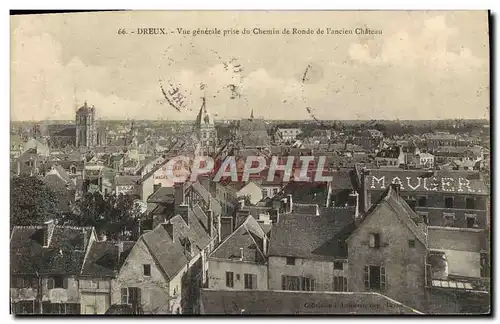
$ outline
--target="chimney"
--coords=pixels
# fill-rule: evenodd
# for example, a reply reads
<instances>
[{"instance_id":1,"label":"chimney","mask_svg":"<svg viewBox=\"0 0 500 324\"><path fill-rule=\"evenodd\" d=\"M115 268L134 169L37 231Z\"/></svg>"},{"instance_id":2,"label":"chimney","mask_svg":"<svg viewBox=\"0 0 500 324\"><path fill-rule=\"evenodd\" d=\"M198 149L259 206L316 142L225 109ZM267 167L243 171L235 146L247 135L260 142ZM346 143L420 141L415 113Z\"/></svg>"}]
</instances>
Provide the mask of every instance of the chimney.
<instances>
[{"instance_id":1,"label":"chimney","mask_svg":"<svg viewBox=\"0 0 500 324\"><path fill-rule=\"evenodd\" d=\"M355 205L355 212L354 216L355 220L358 220L359 218L359 193L357 191L353 190L350 195L350 197L354 197L355 199L354 203Z\"/></svg>"},{"instance_id":2,"label":"chimney","mask_svg":"<svg viewBox=\"0 0 500 324\"><path fill-rule=\"evenodd\" d=\"M244 252L243 254L244 249L242 248L240 248L240 261L243 261L244 257Z\"/></svg>"},{"instance_id":3,"label":"chimney","mask_svg":"<svg viewBox=\"0 0 500 324\"><path fill-rule=\"evenodd\" d=\"M263 241L263 252L264 256L268 257L267 256L268 240L267 236L268 235L264 234Z\"/></svg>"},{"instance_id":4,"label":"chimney","mask_svg":"<svg viewBox=\"0 0 500 324\"><path fill-rule=\"evenodd\" d=\"M123 253L124 248L123 243L122 241L121 241L116 244L117 248L117 253L118 257L117 261L119 265L121 258L121 257Z\"/></svg>"},{"instance_id":5,"label":"chimney","mask_svg":"<svg viewBox=\"0 0 500 324\"><path fill-rule=\"evenodd\" d=\"M188 218L189 212L189 206L185 204L180 204L182 205L177 206L176 210L176 214L179 214L182 218L187 226L189 226L189 216Z\"/></svg>"},{"instance_id":6,"label":"chimney","mask_svg":"<svg viewBox=\"0 0 500 324\"><path fill-rule=\"evenodd\" d=\"M392 188L399 197L400 194L400 190L401 186L398 184L391 184Z\"/></svg>"},{"instance_id":7,"label":"chimney","mask_svg":"<svg viewBox=\"0 0 500 324\"><path fill-rule=\"evenodd\" d=\"M209 208L207 211L207 220L208 233L211 238L212 238L214 234L212 230L213 228L213 211L210 206L210 204L209 203Z\"/></svg>"},{"instance_id":8,"label":"chimney","mask_svg":"<svg viewBox=\"0 0 500 324\"><path fill-rule=\"evenodd\" d=\"M331 203L332 189L332 184L330 180L327 185L328 187L328 191L327 198L326 207L330 207Z\"/></svg>"},{"instance_id":9,"label":"chimney","mask_svg":"<svg viewBox=\"0 0 500 324\"><path fill-rule=\"evenodd\" d=\"M48 246L49 244L49 242L55 227L55 221L53 220L49 220L45 222L44 231L44 239L43 237L44 243L43 241L44 246Z\"/></svg>"},{"instance_id":10,"label":"chimney","mask_svg":"<svg viewBox=\"0 0 500 324\"><path fill-rule=\"evenodd\" d=\"M20 176L21 172L21 163L18 159L17 164L17 175Z\"/></svg>"},{"instance_id":11,"label":"chimney","mask_svg":"<svg viewBox=\"0 0 500 324\"><path fill-rule=\"evenodd\" d=\"M185 196L184 183L180 182L181 183L175 183L174 186L175 193L174 198L175 207L182 205L185 203Z\"/></svg>"},{"instance_id":12,"label":"chimney","mask_svg":"<svg viewBox=\"0 0 500 324\"><path fill-rule=\"evenodd\" d=\"M173 224L169 223L164 223L163 226L165 230L169 236L172 240L173 243L174 241L174 231Z\"/></svg>"},{"instance_id":13,"label":"chimney","mask_svg":"<svg viewBox=\"0 0 500 324\"><path fill-rule=\"evenodd\" d=\"M223 240L233 232L233 219L230 217L221 217L220 220L219 231L220 235L219 238L219 242L221 242Z\"/></svg>"}]
</instances>

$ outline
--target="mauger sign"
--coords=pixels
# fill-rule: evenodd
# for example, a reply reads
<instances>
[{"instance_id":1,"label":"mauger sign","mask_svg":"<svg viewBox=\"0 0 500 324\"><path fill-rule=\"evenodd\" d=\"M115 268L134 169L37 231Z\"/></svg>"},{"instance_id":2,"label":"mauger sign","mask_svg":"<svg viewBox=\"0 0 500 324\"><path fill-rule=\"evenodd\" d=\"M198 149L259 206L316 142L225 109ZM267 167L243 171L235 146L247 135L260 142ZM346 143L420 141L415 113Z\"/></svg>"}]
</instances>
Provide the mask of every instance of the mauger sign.
<instances>
[{"instance_id":1,"label":"mauger sign","mask_svg":"<svg viewBox=\"0 0 500 324\"><path fill-rule=\"evenodd\" d=\"M412 177L408 176L404 177L394 177L378 176L372 176L368 178L368 184L370 184L370 189L385 189L390 183L400 185L401 190L410 191L437 191L452 192L475 193L483 192L478 188L472 188L470 180L462 177Z\"/></svg>"}]
</instances>

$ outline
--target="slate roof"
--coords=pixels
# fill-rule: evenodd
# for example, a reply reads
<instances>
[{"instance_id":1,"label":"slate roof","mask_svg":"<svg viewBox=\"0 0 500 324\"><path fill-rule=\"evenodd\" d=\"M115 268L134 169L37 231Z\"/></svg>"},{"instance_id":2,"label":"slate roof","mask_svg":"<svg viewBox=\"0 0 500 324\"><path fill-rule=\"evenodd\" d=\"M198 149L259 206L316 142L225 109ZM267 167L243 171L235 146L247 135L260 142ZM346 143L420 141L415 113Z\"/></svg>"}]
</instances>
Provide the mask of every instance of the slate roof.
<instances>
[{"instance_id":1,"label":"slate roof","mask_svg":"<svg viewBox=\"0 0 500 324\"><path fill-rule=\"evenodd\" d=\"M10 269L12 274L41 274L76 275L80 273L84 260L85 252L88 247L83 245L89 240L92 230L90 227L80 227L60 226L56 225L50 239L50 243L48 247L43 247L44 226L15 226L13 229L10 242Z\"/></svg>"},{"instance_id":2,"label":"slate roof","mask_svg":"<svg viewBox=\"0 0 500 324\"><path fill-rule=\"evenodd\" d=\"M141 177L139 176L132 176L120 175L115 177L115 185L118 186L122 186L133 185L133 186L137 185L137 181L141 179Z\"/></svg>"},{"instance_id":3,"label":"slate roof","mask_svg":"<svg viewBox=\"0 0 500 324\"><path fill-rule=\"evenodd\" d=\"M267 131L267 127L263 119L243 119L239 121L239 129L238 134L241 139L242 143L245 147L265 147L269 146L271 141L269 135Z\"/></svg>"},{"instance_id":4,"label":"slate roof","mask_svg":"<svg viewBox=\"0 0 500 324\"><path fill-rule=\"evenodd\" d=\"M326 182L288 182L279 194L276 197L276 199L280 199L290 194L292 195L292 199L294 203L299 203L324 205L326 202L328 190Z\"/></svg>"},{"instance_id":5,"label":"slate roof","mask_svg":"<svg viewBox=\"0 0 500 324\"><path fill-rule=\"evenodd\" d=\"M100 242L94 241L91 246L82 268L81 275L97 278L110 277L114 277L121 267L135 243L131 241L123 241L123 251L120 255L120 259L118 256L118 248L117 246L118 242L112 241L102 241Z\"/></svg>"},{"instance_id":6,"label":"slate roof","mask_svg":"<svg viewBox=\"0 0 500 324\"><path fill-rule=\"evenodd\" d=\"M243 261L264 264L266 260L264 253L264 240L266 235L255 219L251 216L248 216L243 223L220 244L209 256L213 258L231 260L239 260L241 256L241 247L243 250Z\"/></svg>"},{"instance_id":7,"label":"slate roof","mask_svg":"<svg viewBox=\"0 0 500 324\"><path fill-rule=\"evenodd\" d=\"M207 204L208 204L210 198L211 207L215 215L220 215L222 212L222 208L218 200L214 198L206 188L199 182L195 182L191 184L191 188L197 192L202 198L205 202Z\"/></svg>"},{"instance_id":8,"label":"slate roof","mask_svg":"<svg viewBox=\"0 0 500 324\"><path fill-rule=\"evenodd\" d=\"M456 250L474 252L479 252L488 248L486 241L486 234L484 231L477 229L457 228L433 226L427 226L428 234L428 248L436 250Z\"/></svg>"},{"instance_id":9,"label":"slate roof","mask_svg":"<svg viewBox=\"0 0 500 324\"><path fill-rule=\"evenodd\" d=\"M264 290L250 290L238 291L201 289L201 314L225 315L230 314L244 315L251 314L271 315L282 314L296 315L309 314L313 315L330 314L414 314L423 314L380 293L370 292L307 292Z\"/></svg>"},{"instance_id":10,"label":"slate roof","mask_svg":"<svg viewBox=\"0 0 500 324\"><path fill-rule=\"evenodd\" d=\"M174 238L173 242L165 228L167 223L160 224L151 231L142 235L140 239L144 242L148 249L160 268L169 280L173 278L191 259L199 253L209 244L211 240L201 221L197 217L191 208L189 208L188 215L189 226L187 226L181 216L177 215L169 219L169 223L173 224ZM182 243L187 237L191 243L191 254L186 251Z\"/></svg>"},{"instance_id":11,"label":"slate roof","mask_svg":"<svg viewBox=\"0 0 500 324\"><path fill-rule=\"evenodd\" d=\"M382 150L378 153L377 153L376 157L381 158L390 158L394 159L399 157L400 151L401 149L398 147L395 147L383 150Z\"/></svg>"},{"instance_id":12,"label":"slate roof","mask_svg":"<svg viewBox=\"0 0 500 324\"><path fill-rule=\"evenodd\" d=\"M280 215L278 223L272 228L270 236L269 256L286 256L318 260L327 260L342 259L347 257L347 246L344 242L352 230L354 230L354 211L350 209L333 209L328 213L324 213L319 216L313 215L293 214L295 213Z\"/></svg>"},{"instance_id":13,"label":"slate roof","mask_svg":"<svg viewBox=\"0 0 500 324\"><path fill-rule=\"evenodd\" d=\"M76 126L74 125L70 126L69 126L59 131L50 136L55 136L72 137L76 137Z\"/></svg>"},{"instance_id":14,"label":"slate roof","mask_svg":"<svg viewBox=\"0 0 500 324\"><path fill-rule=\"evenodd\" d=\"M160 187L160 188L153 193L153 194L148 197L147 202L150 203L163 203L174 202L175 200L175 189L172 187Z\"/></svg>"}]
</instances>

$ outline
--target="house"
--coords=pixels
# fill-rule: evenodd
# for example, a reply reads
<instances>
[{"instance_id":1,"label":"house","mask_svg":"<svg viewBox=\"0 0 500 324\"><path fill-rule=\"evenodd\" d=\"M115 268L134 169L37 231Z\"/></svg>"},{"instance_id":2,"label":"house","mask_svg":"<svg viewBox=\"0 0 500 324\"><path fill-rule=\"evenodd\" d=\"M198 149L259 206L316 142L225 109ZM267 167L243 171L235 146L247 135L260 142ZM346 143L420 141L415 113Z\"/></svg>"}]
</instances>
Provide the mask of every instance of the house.
<instances>
[{"instance_id":1,"label":"house","mask_svg":"<svg viewBox=\"0 0 500 324\"><path fill-rule=\"evenodd\" d=\"M331 209L318 215L314 214L305 215L292 213L279 215L278 221L271 229L268 261L269 289L274 290L309 291L347 291L347 276L349 269L347 262L347 247L345 240L354 228L355 214L354 209Z\"/></svg>"},{"instance_id":2,"label":"house","mask_svg":"<svg viewBox=\"0 0 500 324\"><path fill-rule=\"evenodd\" d=\"M375 159L375 160L379 165L384 166L398 166L405 163L406 159L402 147L398 146L394 147L382 150L376 154Z\"/></svg>"},{"instance_id":3,"label":"house","mask_svg":"<svg viewBox=\"0 0 500 324\"><path fill-rule=\"evenodd\" d=\"M363 203L365 212L376 201L388 186L392 183L400 185L400 192L411 208L415 210L426 223L432 226L472 227L484 228L488 227L490 210L489 203L489 191L484 178L479 171L431 170L407 170L399 169L391 170L370 168L361 172L361 181L363 185L363 190L360 199Z\"/></svg>"},{"instance_id":4,"label":"house","mask_svg":"<svg viewBox=\"0 0 500 324\"><path fill-rule=\"evenodd\" d=\"M201 294L201 314L212 315L311 315L371 314L375 315L386 314L396 314L421 315L422 313L379 293L373 292L340 292L290 291L256 290L249 291L202 289Z\"/></svg>"},{"instance_id":5,"label":"house","mask_svg":"<svg viewBox=\"0 0 500 324\"><path fill-rule=\"evenodd\" d=\"M117 195L121 195L119 194L134 196L139 196L138 188L138 184L136 183L140 180L140 176L122 175L116 175L114 179L114 193Z\"/></svg>"},{"instance_id":6,"label":"house","mask_svg":"<svg viewBox=\"0 0 500 324\"><path fill-rule=\"evenodd\" d=\"M50 154L50 150L47 144L46 144L35 138L32 138L23 144L22 153L24 153L31 150L35 150L37 154L41 156L48 157Z\"/></svg>"},{"instance_id":7,"label":"house","mask_svg":"<svg viewBox=\"0 0 500 324\"><path fill-rule=\"evenodd\" d=\"M56 225L52 220L41 226L15 226L12 231L10 242L10 263L11 285L10 295L12 312L16 314L81 314L80 296L78 280L89 244L97 239L94 230L89 227L77 227Z\"/></svg>"},{"instance_id":8,"label":"house","mask_svg":"<svg viewBox=\"0 0 500 324\"><path fill-rule=\"evenodd\" d=\"M254 205L258 202L262 200L263 198L268 197L268 193L267 190L265 190L259 185L252 181L249 181L246 185L237 192L236 195L238 198L243 197L248 197L249 199L250 204Z\"/></svg>"},{"instance_id":9,"label":"house","mask_svg":"<svg viewBox=\"0 0 500 324\"><path fill-rule=\"evenodd\" d=\"M211 223L210 215L205 215L198 206L180 205L176 211L175 216L160 224L151 231L142 235L134 246L125 260L116 279L117 285L112 289L111 304L130 304L144 314L162 314L197 313L199 289L205 283L207 270L206 257L213 250L216 240L215 227L207 225Z\"/></svg>"},{"instance_id":10,"label":"house","mask_svg":"<svg viewBox=\"0 0 500 324\"><path fill-rule=\"evenodd\" d=\"M300 128L278 128L276 131L275 137L280 141L285 142L291 142L296 140L298 135L300 135L302 132Z\"/></svg>"},{"instance_id":11,"label":"house","mask_svg":"<svg viewBox=\"0 0 500 324\"><path fill-rule=\"evenodd\" d=\"M269 135L267 131L267 127L264 119L252 118L248 119L243 119L239 121L237 129L237 135L241 142L244 147L266 147L270 146L271 140Z\"/></svg>"},{"instance_id":12,"label":"house","mask_svg":"<svg viewBox=\"0 0 500 324\"><path fill-rule=\"evenodd\" d=\"M384 192L377 202L369 209L356 228L347 239L349 273L348 278L348 291L363 292L375 291L420 310L425 308L425 264L427 248L427 236L424 230L415 223L416 214L401 197L397 185L391 185Z\"/></svg>"},{"instance_id":13,"label":"house","mask_svg":"<svg viewBox=\"0 0 500 324\"><path fill-rule=\"evenodd\" d=\"M266 235L255 219L249 215L246 220L232 233L209 255L208 262L208 282L207 287L211 289L224 290L247 290L251 289L262 290L266 290L268 281L267 270L267 262L266 258L268 241Z\"/></svg>"},{"instance_id":14,"label":"house","mask_svg":"<svg viewBox=\"0 0 500 324\"><path fill-rule=\"evenodd\" d=\"M87 254L78 280L78 284L80 296L80 304L81 314L91 315L94 314L104 314L109 310L111 301L111 292L112 286L116 284L115 279L126 258L130 252L135 243L131 241L120 242L108 241L92 241Z\"/></svg>"},{"instance_id":15,"label":"house","mask_svg":"<svg viewBox=\"0 0 500 324\"><path fill-rule=\"evenodd\" d=\"M488 314L490 310L490 261L489 244L484 230L428 226L428 247L429 251L426 262L426 287L427 309L429 313L441 314L460 313L477 313Z\"/></svg>"}]
</instances>

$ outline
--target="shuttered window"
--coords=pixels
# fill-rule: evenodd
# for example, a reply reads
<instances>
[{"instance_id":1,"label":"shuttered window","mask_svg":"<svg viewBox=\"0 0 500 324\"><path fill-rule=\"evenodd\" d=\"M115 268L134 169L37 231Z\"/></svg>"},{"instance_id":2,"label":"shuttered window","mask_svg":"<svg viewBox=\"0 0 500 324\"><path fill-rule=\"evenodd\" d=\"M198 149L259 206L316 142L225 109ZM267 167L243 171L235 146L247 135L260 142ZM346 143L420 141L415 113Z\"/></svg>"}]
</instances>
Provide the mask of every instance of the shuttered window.
<instances>
[{"instance_id":1,"label":"shuttered window","mask_svg":"<svg viewBox=\"0 0 500 324\"><path fill-rule=\"evenodd\" d=\"M364 285L367 290L371 289L385 291L386 289L387 276L386 272L385 267L377 266L372 266L366 265L364 268Z\"/></svg>"},{"instance_id":2,"label":"shuttered window","mask_svg":"<svg viewBox=\"0 0 500 324\"><path fill-rule=\"evenodd\" d=\"M348 291L347 286L347 277L339 276L334 276L334 291L342 292L346 292Z\"/></svg>"}]
</instances>

